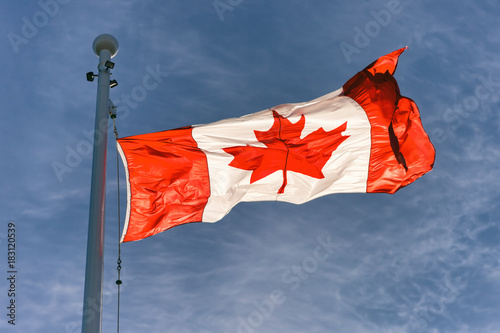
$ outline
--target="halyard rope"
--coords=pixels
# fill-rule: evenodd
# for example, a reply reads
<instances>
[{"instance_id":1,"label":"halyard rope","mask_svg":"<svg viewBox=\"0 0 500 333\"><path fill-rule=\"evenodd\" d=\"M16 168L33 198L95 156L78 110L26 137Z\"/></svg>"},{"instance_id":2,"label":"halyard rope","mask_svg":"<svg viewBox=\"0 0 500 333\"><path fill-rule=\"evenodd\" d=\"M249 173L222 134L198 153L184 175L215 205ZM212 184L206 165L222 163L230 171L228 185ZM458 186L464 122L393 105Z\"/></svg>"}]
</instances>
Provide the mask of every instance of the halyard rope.
<instances>
[{"instance_id":1,"label":"halyard rope","mask_svg":"<svg viewBox=\"0 0 500 333\"><path fill-rule=\"evenodd\" d=\"M117 148L116 159L117 183L118 217L117 221L118 221L118 248L117 271L117 278L116 282L118 290L117 291L117 333L119 333L120 323L120 287L122 283L121 278L121 254L120 231L121 228L120 223L121 220L120 215L120 197L119 162L119 153ZM118 139L118 134L115 121L116 114L109 110L110 118L112 119L116 144Z\"/></svg>"}]
</instances>

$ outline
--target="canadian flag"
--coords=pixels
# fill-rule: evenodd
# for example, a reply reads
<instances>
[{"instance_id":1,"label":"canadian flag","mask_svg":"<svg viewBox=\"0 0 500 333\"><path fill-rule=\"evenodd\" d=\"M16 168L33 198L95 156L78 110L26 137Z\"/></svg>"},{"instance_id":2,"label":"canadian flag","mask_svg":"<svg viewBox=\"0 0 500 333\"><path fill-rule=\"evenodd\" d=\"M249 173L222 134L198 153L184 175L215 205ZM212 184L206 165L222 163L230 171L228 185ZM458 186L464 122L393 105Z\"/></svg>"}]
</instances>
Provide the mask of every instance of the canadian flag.
<instances>
[{"instance_id":1,"label":"canadian flag","mask_svg":"<svg viewBox=\"0 0 500 333\"><path fill-rule=\"evenodd\" d=\"M380 58L353 77L340 89L308 102L279 105L270 109L237 118L222 120L214 123L122 138L118 140L118 148L126 169L128 200L125 226L121 242L143 239L178 225L193 222L215 222L224 217L239 201L284 201L298 204L332 193L377 192L393 193L431 170L434 162L435 150L422 126L418 109L413 101L400 95L398 86L393 76L399 56L405 47Z\"/></svg>"}]
</instances>

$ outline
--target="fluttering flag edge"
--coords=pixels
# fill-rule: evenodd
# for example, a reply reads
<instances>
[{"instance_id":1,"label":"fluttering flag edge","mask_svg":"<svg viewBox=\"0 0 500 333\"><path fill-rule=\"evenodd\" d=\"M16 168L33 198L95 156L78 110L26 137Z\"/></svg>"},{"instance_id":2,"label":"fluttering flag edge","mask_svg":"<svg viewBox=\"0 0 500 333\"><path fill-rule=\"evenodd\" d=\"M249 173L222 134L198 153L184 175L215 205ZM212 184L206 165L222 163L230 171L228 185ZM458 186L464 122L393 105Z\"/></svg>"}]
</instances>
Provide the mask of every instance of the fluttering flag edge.
<instances>
[{"instance_id":1,"label":"fluttering flag edge","mask_svg":"<svg viewBox=\"0 0 500 333\"><path fill-rule=\"evenodd\" d=\"M398 63L399 57L408 47L406 46L379 58L352 77L343 86L343 94L351 98L365 110L370 120L372 135L372 146L370 152L370 167L367 184L367 193L388 193L392 194L411 183L432 169L435 161L435 149L429 137L423 128L419 110L413 100L400 94L399 86L394 76ZM394 103L394 112L388 113L392 109L380 106L388 100ZM402 155L400 148L404 146L411 146L411 155ZM400 131L396 135L393 125L404 119L407 123L400 125ZM413 173L408 172L407 157L412 158ZM420 139L419 145L411 144L411 139L416 137ZM373 96L383 97L379 100L373 100ZM419 133L411 135L416 129ZM376 169L383 167L382 172ZM389 95L395 92L395 96ZM387 175L388 170L392 171ZM398 176L403 178L398 180ZM405 177L410 174L409 178Z\"/></svg>"}]
</instances>

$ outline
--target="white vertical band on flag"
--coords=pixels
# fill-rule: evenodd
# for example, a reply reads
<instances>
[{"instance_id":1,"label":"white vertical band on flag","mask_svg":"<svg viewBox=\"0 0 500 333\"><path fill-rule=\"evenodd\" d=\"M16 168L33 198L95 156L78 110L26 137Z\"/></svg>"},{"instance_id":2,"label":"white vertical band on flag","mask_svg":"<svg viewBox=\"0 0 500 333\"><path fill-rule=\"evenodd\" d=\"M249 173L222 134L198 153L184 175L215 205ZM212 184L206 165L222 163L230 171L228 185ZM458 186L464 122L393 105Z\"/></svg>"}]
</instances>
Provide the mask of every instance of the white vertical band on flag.
<instances>
[{"instance_id":1,"label":"white vertical band on flag","mask_svg":"<svg viewBox=\"0 0 500 333\"><path fill-rule=\"evenodd\" d=\"M128 166L127 160L125 155L119 143L117 142L116 141L117 148L123 163L125 171L126 182L127 186L127 204L126 213L123 231L120 241L122 243L124 239L128 229L130 217L131 203L131 195L130 182Z\"/></svg>"},{"instance_id":2,"label":"white vertical band on flag","mask_svg":"<svg viewBox=\"0 0 500 333\"><path fill-rule=\"evenodd\" d=\"M201 150L206 154L209 171L211 194L203 213L203 222L213 222L219 220L240 201L283 201L299 204L327 194L336 193L366 192L371 143L369 119L363 109L352 99L342 95L342 88L309 102L280 105L274 108L238 118L226 119L207 125L193 127L192 135ZM257 140L255 131L268 131L274 124L272 110L274 110L293 124L297 123L304 114L305 124L300 136L302 138L321 128L327 132L333 130L347 122L346 130L341 134L347 137L333 153L322 169L325 178L319 179L287 170L287 183L284 193L277 194L283 182L283 171L279 170L251 184L250 179L253 171L243 170L229 166L234 157L222 150L229 147L249 145L255 147L267 148L265 144Z\"/></svg>"}]
</instances>

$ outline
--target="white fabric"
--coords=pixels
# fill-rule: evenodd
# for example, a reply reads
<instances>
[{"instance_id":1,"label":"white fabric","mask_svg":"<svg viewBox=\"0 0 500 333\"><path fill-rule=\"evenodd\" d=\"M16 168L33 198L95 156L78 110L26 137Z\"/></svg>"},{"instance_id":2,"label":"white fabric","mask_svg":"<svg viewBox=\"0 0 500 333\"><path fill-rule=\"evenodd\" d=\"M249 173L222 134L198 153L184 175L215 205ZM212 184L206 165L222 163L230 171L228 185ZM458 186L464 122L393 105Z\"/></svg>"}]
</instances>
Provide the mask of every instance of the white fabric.
<instances>
[{"instance_id":1,"label":"white fabric","mask_svg":"<svg viewBox=\"0 0 500 333\"><path fill-rule=\"evenodd\" d=\"M369 121L363 109L352 99L342 95L342 89L333 92L306 103L284 104L271 109L238 118L227 119L207 125L194 126L192 134L200 149L205 152L208 162L211 194L203 214L203 222L214 222L222 218L235 205L241 201L283 201L299 204L327 194L347 192L366 192L371 142ZM287 183L284 193L277 194L283 183L283 171L279 170L264 178L250 184L251 171L243 170L229 166L234 156L223 151L223 148L248 145L266 148L264 144L257 140L254 131L268 131L274 124L272 109L295 124L305 114L305 126L301 134L301 139L320 128L328 132L340 126L347 121L347 129L341 134L349 137L334 151L322 170L325 178L318 179L299 173L287 170Z\"/></svg>"}]
</instances>

